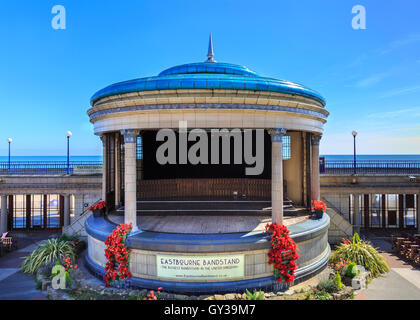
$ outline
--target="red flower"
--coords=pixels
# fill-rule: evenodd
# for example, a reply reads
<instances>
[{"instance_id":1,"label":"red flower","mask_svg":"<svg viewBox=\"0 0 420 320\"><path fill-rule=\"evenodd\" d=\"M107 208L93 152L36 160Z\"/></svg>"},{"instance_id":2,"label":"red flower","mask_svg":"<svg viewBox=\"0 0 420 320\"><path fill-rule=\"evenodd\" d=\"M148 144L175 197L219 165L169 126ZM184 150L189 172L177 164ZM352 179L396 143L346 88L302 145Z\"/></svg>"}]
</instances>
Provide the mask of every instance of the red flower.
<instances>
[{"instance_id":1,"label":"red flower","mask_svg":"<svg viewBox=\"0 0 420 320\"><path fill-rule=\"evenodd\" d=\"M125 224L117 226L113 231L107 238L105 242L106 247L105 252L105 256L108 260L105 267L106 275L105 273L104 278L107 288L110 284L109 280L112 278L113 281L118 280L122 280L132 277L128 267L131 249L127 249L123 240L132 230L132 224L130 223L129 225ZM118 264L118 268L114 267L116 262Z\"/></svg>"},{"instance_id":2,"label":"red flower","mask_svg":"<svg viewBox=\"0 0 420 320\"><path fill-rule=\"evenodd\" d=\"M297 267L295 262L300 256L297 252L297 244L289 237L289 231L286 226L275 224L267 224L265 228L266 233L270 234L272 248L267 255L269 259L268 264L273 264L276 272L275 274L278 282L294 282L294 273Z\"/></svg>"},{"instance_id":3,"label":"red flower","mask_svg":"<svg viewBox=\"0 0 420 320\"><path fill-rule=\"evenodd\" d=\"M312 200L311 203L311 209L314 210L322 210L324 213L326 210L326 206L324 202L322 201L316 200Z\"/></svg>"},{"instance_id":4,"label":"red flower","mask_svg":"<svg viewBox=\"0 0 420 320\"><path fill-rule=\"evenodd\" d=\"M102 209L106 207L106 202L104 201L101 201L97 202L97 203L93 205L88 208L89 211L98 210Z\"/></svg>"}]
</instances>

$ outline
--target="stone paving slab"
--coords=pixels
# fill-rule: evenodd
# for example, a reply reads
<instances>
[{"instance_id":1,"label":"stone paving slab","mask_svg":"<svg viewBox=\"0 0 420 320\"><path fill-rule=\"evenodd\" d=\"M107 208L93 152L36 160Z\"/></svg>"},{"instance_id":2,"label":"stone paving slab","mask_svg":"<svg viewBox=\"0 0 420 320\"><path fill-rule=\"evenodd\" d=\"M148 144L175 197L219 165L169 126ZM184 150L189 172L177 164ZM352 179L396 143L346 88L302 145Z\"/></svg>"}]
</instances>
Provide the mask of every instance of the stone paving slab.
<instances>
[{"instance_id":1,"label":"stone paving slab","mask_svg":"<svg viewBox=\"0 0 420 320\"><path fill-rule=\"evenodd\" d=\"M16 250L15 252L23 253L27 254L30 253L37 248L42 241L38 241L38 242L32 244L20 249Z\"/></svg>"},{"instance_id":2,"label":"stone paving slab","mask_svg":"<svg viewBox=\"0 0 420 320\"><path fill-rule=\"evenodd\" d=\"M0 281L1 281L7 278L13 274L19 271L19 268L1 268L0 271Z\"/></svg>"},{"instance_id":3,"label":"stone paving slab","mask_svg":"<svg viewBox=\"0 0 420 320\"><path fill-rule=\"evenodd\" d=\"M420 289L420 271L419 269L399 268L393 268L394 271L414 285L419 289Z\"/></svg>"},{"instance_id":4,"label":"stone paving slab","mask_svg":"<svg viewBox=\"0 0 420 320\"><path fill-rule=\"evenodd\" d=\"M420 289L409 281L397 273L395 270L391 269L389 273L384 276L379 277L375 279L369 284L367 289L364 292L366 296L370 299L375 300L420 300Z\"/></svg>"},{"instance_id":5,"label":"stone paving slab","mask_svg":"<svg viewBox=\"0 0 420 320\"><path fill-rule=\"evenodd\" d=\"M0 300L33 300L35 297L38 301L40 299L42 294L41 291L35 289L35 284L34 279L32 275L25 274L19 271L0 281ZM44 301L46 298L44 295Z\"/></svg>"},{"instance_id":6,"label":"stone paving slab","mask_svg":"<svg viewBox=\"0 0 420 320\"><path fill-rule=\"evenodd\" d=\"M37 246L39 241L35 242L24 238L23 241L19 241L17 245L26 245L19 249L8 253L0 258L0 300L46 300L46 296L45 293L35 289L35 283L33 275L25 274L20 271L20 266L24 257L30 254Z\"/></svg>"},{"instance_id":7,"label":"stone paving slab","mask_svg":"<svg viewBox=\"0 0 420 320\"><path fill-rule=\"evenodd\" d=\"M380 253L386 260L390 268L390 272L371 281L367 289L360 292L355 298L355 300L420 300L420 271L394 253L391 246L390 239L379 239L375 238L371 240L373 246L377 248Z\"/></svg>"}]
</instances>

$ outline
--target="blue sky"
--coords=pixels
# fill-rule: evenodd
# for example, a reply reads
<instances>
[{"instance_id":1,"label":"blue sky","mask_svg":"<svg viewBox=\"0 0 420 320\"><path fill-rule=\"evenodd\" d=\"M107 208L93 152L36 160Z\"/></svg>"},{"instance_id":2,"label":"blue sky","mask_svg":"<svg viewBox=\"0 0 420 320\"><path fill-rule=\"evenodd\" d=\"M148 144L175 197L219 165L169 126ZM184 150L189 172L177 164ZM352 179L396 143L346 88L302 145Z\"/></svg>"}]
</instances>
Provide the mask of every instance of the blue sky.
<instances>
[{"instance_id":1,"label":"blue sky","mask_svg":"<svg viewBox=\"0 0 420 320\"><path fill-rule=\"evenodd\" d=\"M164 69L178 64L205 60L209 31L213 34L216 61L242 64L263 75L298 82L318 91L326 98L330 114L321 145L321 154L352 154L352 130L358 130L358 153L363 154L420 154L420 5L418 0L363 0L235 1L198 1L108 1L104 0L74 1L39 1L3 1L0 12L0 106L1 110L0 143L0 155L7 155L7 137L13 137L13 155L65 155L66 149L65 131L73 131L71 149L73 155L93 155L102 153L100 139L94 135L86 114L92 94L103 87L115 82L157 74ZM351 8L358 3L366 7L367 30L353 30ZM51 27L52 7L59 4L66 8L66 30L55 30Z\"/></svg>"}]
</instances>

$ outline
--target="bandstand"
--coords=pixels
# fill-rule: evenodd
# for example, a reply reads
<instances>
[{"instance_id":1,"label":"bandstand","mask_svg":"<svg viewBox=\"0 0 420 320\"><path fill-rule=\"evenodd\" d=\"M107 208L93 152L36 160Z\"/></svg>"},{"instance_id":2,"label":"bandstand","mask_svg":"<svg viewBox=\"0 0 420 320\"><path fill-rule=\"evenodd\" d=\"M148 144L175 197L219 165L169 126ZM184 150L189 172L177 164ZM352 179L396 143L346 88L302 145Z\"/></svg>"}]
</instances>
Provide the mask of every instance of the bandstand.
<instances>
[{"instance_id":1,"label":"bandstand","mask_svg":"<svg viewBox=\"0 0 420 320\"><path fill-rule=\"evenodd\" d=\"M267 264L267 253L270 247L269 238L263 232L265 224L271 221L286 224L299 248L300 257L297 262L296 281L301 281L318 273L327 265L330 253L327 236L329 219L326 214L319 220L310 219L310 199L320 199L319 168L319 144L328 113L325 107L325 101L317 92L295 83L261 76L243 66L215 61L211 39L206 62L181 65L164 70L157 76L131 80L110 85L94 94L88 112L95 134L100 136L103 143L103 179L102 198L106 199L108 214L102 218L89 217L86 222L88 237L88 253L86 260L89 268L100 277L105 273L104 241L118 223L133 223L134 229L126 241L132 250L130 269L133 275L129 282L134 286L152 289L162 287L168 291L188 293L232 292L249 288L279 288L274 279L272 267ZM216 155L212 147L204 157L200 149L198 163L187 159L197 140L189 138L195 129L201 129L201 140L213 141L215 129L226 129L228 140L219 139L216 146L222 146ZM171 131L176 139L176 161L159 162L157 154L164 141L158 138L161 129ZM251 138L249 154L262 160L257 171L257 162L247 161L246 156L235 158L246 153L246 138ZM226 149L223 142L231 143Z\"/></svg>"}]
</instances>

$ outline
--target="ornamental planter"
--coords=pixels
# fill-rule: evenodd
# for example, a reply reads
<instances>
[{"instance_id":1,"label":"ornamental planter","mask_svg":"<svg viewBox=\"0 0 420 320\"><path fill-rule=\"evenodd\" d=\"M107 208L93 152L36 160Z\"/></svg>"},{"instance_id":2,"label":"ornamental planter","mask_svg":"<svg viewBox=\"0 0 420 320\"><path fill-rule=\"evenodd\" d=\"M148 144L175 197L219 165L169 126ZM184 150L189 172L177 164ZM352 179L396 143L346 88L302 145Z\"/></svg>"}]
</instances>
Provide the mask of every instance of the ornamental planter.
<instances>
[{"instance_id":1,"label":"ornamental planter","mask_svg":"<svg viewBox=\"0 0 420 320\"><path fill-rule=\"evenodd\" d=\"M94 209L92 210L94 218L96 218L104 216L105 208L101 208L103 209Z\"/></svg>"},{"instance_id":2,"label":"ornamental planter","mask_svg":"<svg viewBox=\"0 0 420 320\"><path fill-rule=\"evenodd\" d=\"M323 216L323 212L324 214L323 210L314 210L314 219L321 219Z\"/></svg>"}]
</instances>

